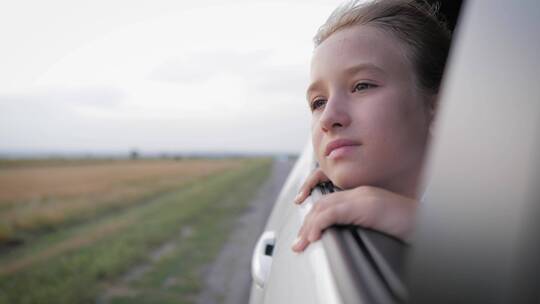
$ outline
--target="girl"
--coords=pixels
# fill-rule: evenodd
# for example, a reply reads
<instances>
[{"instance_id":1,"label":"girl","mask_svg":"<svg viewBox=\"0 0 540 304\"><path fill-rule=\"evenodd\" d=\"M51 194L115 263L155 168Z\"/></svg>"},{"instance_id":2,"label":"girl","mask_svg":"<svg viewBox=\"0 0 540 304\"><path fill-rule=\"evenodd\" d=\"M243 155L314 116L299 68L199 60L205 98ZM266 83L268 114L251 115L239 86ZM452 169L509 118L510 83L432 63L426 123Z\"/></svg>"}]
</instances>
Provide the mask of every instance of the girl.
<instances>
[{"instance_id":1,"label":"girl","mask_svg":"<svg viewBox=\"0 0 540 304\"><path fill-rule=\"evenodd\" d=\"M329 181L342 190L323 196L314 206L305 219L293 248L297 252L303 251L310 243L320 239L322 231L333 224L352 224L374 229L407 241L413 227L414 217L418 204L421 173L437 105L437 97L450 43L450 33L427 6L416 1L397 0L382 0L361 4L356 1L336 9L314 37L315 45L311 66L311 82L307 90L308 105L312 113L312 141L319 168L312 174L301 188L295 202L300 204L309 194L311 189L320 182Z\"/></svg>"}]
</instances>

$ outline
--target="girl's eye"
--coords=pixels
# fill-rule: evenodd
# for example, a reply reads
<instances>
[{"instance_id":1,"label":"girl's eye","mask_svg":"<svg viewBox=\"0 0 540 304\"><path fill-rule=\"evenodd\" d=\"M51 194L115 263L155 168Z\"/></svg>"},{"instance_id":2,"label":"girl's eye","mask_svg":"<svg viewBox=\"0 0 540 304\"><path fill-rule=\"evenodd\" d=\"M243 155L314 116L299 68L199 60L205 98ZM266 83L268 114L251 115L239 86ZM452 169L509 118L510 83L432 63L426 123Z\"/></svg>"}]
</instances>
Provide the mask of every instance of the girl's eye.
<instances>
[{"instance_id":1,"label":"girl's eye","mask_svg":"<svg viewBox=\"0 0 540 304\"><path fill-rule=\"evenodd\" d=\"M314 111L322 107L326 104L326 100L321 98L317 99L315 99L311 104L311 110Z\"/></svg>"},{"instance_id":2,"label":"girl's eye","mask_svg":"<svg viewBox=\"0 0 540 304\"><path fill-rule=\"evenodd\" d=\"M377 85L369 83L361 82L363 83L359 83L354 87L353 92L360 91L367 89L373 88L377 87Z\"/></svg>"}]
</instances>

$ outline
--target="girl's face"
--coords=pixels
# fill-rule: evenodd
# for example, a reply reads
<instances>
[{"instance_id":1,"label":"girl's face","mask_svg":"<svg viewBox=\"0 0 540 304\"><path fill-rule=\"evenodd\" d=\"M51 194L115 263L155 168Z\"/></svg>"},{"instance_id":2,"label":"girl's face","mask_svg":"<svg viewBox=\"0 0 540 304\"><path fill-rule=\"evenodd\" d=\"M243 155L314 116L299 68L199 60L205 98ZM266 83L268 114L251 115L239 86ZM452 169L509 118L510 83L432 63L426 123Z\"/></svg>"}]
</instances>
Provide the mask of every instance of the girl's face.
<instances>
[{"instance_id":1,"label":"girl's face","mask_svg":"<svg viewBox=\"0 0 540 304\"><path fill-rule=\"evenodd\" d=\"M315 49L311 65L311 83L307 92L308 103L312 111L312 135L314 150L321 168L336 186L347 189L364 185L376 186L400 193L414 195L421 170L424 153L428 137L432 111L428 107L425 99L417 88L415 72L402 44L393 36L371 26L353 26L334 33Z\"/></svg>"}]
</instances>

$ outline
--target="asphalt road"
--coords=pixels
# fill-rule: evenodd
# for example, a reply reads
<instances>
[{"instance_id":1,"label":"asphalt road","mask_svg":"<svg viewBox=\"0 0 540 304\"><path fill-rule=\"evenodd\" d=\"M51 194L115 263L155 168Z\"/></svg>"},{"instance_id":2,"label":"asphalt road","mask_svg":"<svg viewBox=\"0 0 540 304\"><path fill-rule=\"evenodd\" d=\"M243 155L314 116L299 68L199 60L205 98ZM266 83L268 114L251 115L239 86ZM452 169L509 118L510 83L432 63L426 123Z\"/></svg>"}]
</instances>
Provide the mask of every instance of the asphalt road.
<instances>
[{"instance_id":1,"label":"asphalt road","mask_svg":"<svg viewBox=\"0 0 540 304\"><path fill-rule=\"evenodd\" d=\"M197 300L197 304L239 304L248 302L251 283L250 267L252 252L258 237L262 232L273 207L275 201L294 163L293 161L274 160L271 175L263 185L242 216L238 218L237 222L229 239L221 250L216 260L204 270L204 287Z\"/></svg>"}]
</instances>

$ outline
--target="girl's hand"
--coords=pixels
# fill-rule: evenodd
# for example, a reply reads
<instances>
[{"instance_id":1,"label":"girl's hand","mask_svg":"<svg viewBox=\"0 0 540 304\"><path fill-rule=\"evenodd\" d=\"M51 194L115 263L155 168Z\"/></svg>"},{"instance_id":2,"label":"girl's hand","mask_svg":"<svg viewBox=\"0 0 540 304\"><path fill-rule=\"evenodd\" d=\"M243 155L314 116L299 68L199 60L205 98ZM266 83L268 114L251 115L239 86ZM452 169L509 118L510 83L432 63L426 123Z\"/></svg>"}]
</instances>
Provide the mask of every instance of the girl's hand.
<instances>
[{"instance_id":1,"label":"girl's hand","mask_svg":"<svg viewBox=\"0 0 540 304\"><path fill-rule=\"evenodd\" d=\"M317 202L306 216L295 243L292 248L295 252L301 252L312 242L319 240L324 229L334 224L352 224L380 231L404 240L408 238L413 229L414 218L418 204L416 200L406 197L384 189L370 186L362 186L352 189L331 193L324 196ZM319 168L308 179L302 187L295 201L297 203L303 202L313 187L320 182L329 180Z\"/></svg>"}]
</instances>

